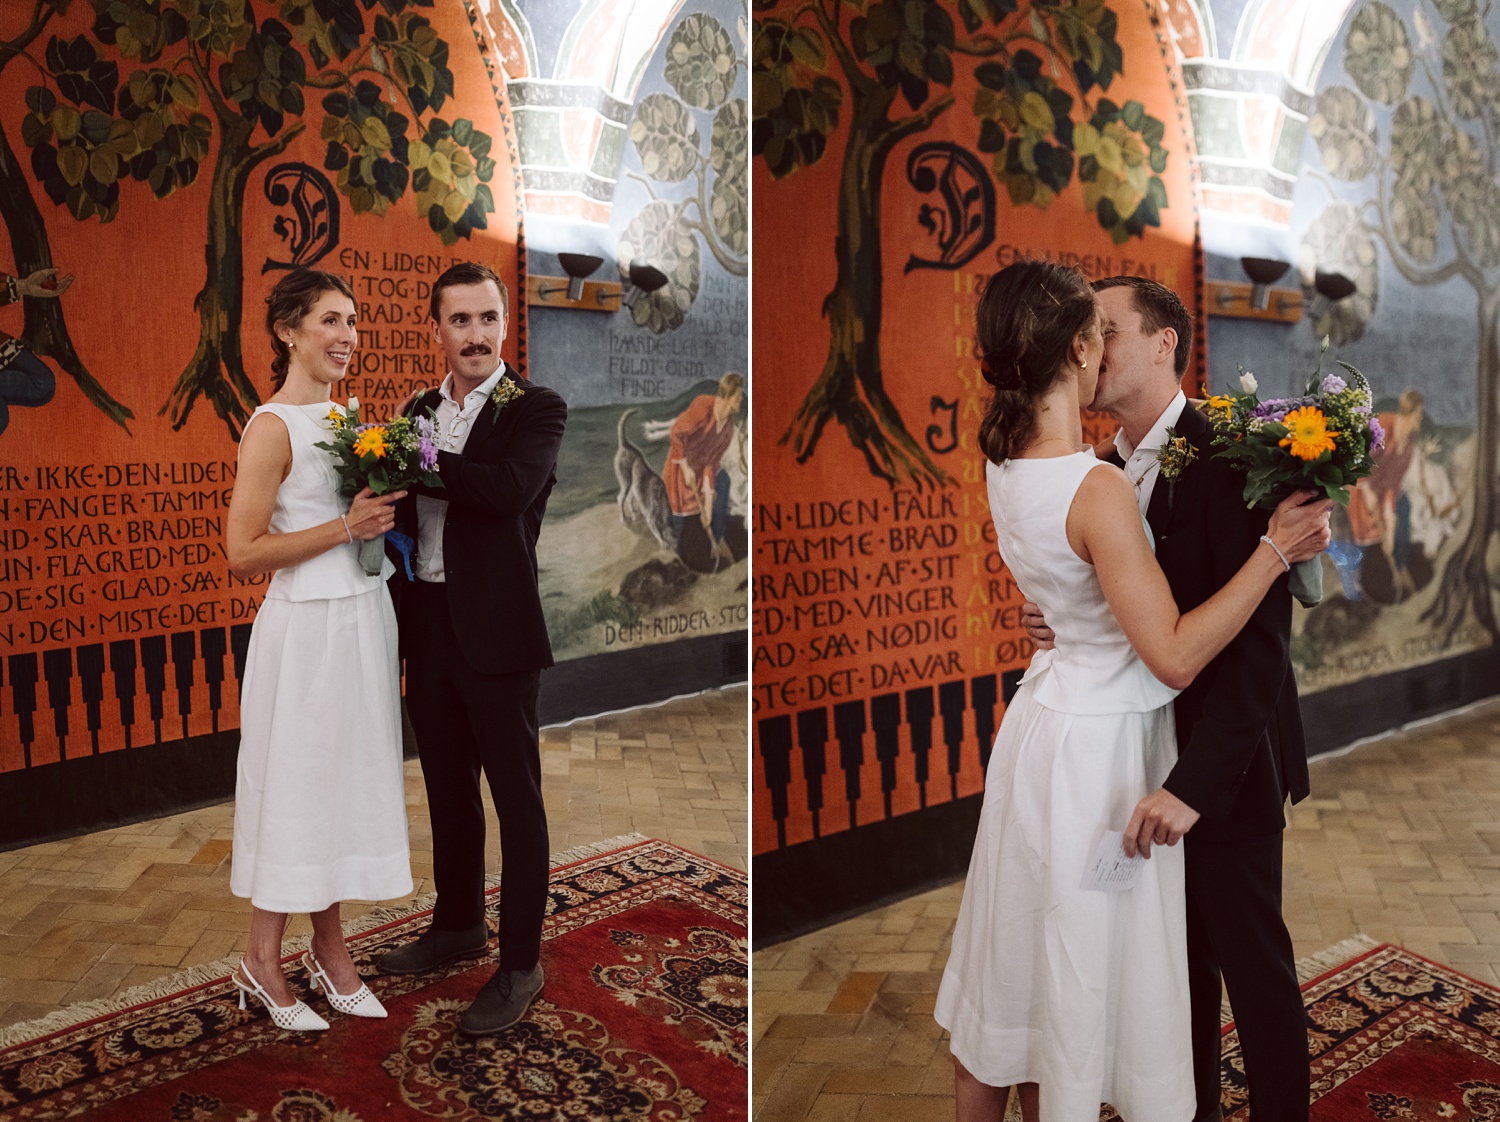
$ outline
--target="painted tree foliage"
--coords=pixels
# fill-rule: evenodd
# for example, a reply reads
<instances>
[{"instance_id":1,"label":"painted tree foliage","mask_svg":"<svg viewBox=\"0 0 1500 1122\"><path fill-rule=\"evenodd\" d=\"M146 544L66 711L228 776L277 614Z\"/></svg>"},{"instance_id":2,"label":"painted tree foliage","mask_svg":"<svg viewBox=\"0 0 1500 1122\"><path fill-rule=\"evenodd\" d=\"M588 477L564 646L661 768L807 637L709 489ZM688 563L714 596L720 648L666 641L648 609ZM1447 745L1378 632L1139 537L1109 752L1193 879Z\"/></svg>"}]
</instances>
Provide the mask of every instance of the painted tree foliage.
<instances>
[{"instance_id":1,"label":"painted tree foliage","mask_svg":"<svg viewBox=\"0 0 1500 1122\"><path fill-rule=\"evenodd\" d=\"M699 238L728 273L744 276L748 270L748 113L745 99L731 97L743 64L742 50L746 28L741 23L741 49L737 49L727 30L710 15L699 13L687 16L675 26L667 46L663 77L677 94L650 93L638 103L628 134L640 157L650 199L624 232L617 253L624 290L623 301L636 324L658 334L679 327L696 298L700 279ZM654 266L667 277L667 284L649 293L630 282L629 267L636 260ZM691 180L697 189L680 199L658 198L652 184L675 184ZM708 151L704 153L699 120L709 125Z\"/></svg>"},{"instance_id":2,"label":"painted tree foliage","mask_svg":"<svg viewBox=\"0 0 1500 1122\"><path fill-rule=\"evenodd\" d=\"M44 219L33 198L27 176L4 128L0 122L0 218L4 223L13 252L16 273L23 277L39 269L55 267ZM25 299L22 340L35 355L52 359L76 382L84 396L113 422L127 429L133 412L109 393L78 356L68 330L62 300ZM0 39L0 72L24 58L40 68L33 49L52 22L68 8L70 0L36 0L27 23L8 39ZM88 83L73 87L83 101L91 94ZM65 71L70 88L75 84L74 72ZM93 84L108 76L102 74L92 79Z\"/></svg>"},{"instance_id":3,"label":"painted tree foliage","mask_svg":"<svg viewBox=\"0 0 1500 1122\"><path fill-rule=\"evenodd\" d=\"M884 386L879 347L882 314L881 195L885 162L900 143L923 132L954 105L955 65L972 62L979 89L972 106L977 149L991 156L994 172L1016 206L1048 207L1076 178L1082 185L1083 204L1118 245L1143 234L1169 203L1161 175L1167 164L1163 125L1134 100L1120 105L1103 96L1125 66L1114 11L1102 0L956 0L957 21L940 0L812 0L799 4L755 0L756 10L778 13L757 19L752 61L752 151L778 179L822 160L830 139L847 120L838 203L837 280L823 307L832 333L827 361L785 436L802 463L812 457L830 419L840 423L875 475L894 483L942 486L949 478L912 436Z\"/></svg>"},{"instance_id":4,"label":"painted tree foliage","mask_svg":"<svg viewBox=\"0 0 1500 1122\"><path fill-rule=\"evenodd\" d=\"M196 186L208 166L207 275L194 303L201 320L199 345L161 410L180 429L201 395L236 436L260 398L244 371L239 337L243 296L242 208L251 173L301 135L307 91L322 91L324 162L354 212L383 214L410 191L416 206L444 245L466 237L492 214L490 138L466 119L448 120L436 115L454 91L447 46L421 10L434 0L282 0L262 19L251 0L88 0L95 15L89 33L64 40L53 34L40 52L31 47L48 21L79 0L37 0L28 43L21 43L39 78L27 91L22 138L31 151L32 171L50 199L77 220L112 221L120 209L122 181L145 183L157 200ZM0 191L30 194L12 175L13 160L0 165Z\"/></svg>"},{"instance_id":5,"label":"painted tree foliage","mask_svg":"<svg viewBox=\"0 0 1500 1122\"><path fill-rule=\"evenodd\" d=\"M1448 641L1469 617L1497 636L1485 555L1496 529L1496 508L1490 496L1496 482L1497 388L1500 384L1500 186L1495 175L1500 152L1500 54L1475 0L1434 0L1433 8L1445 24L1441 36L1420 7L1414 10L1415 46L1401 17L1385 3L1373 2L1358 10L1345 40L1344 67L1355 87L1336 85L1321 91L1310 126L1328 175L1345 182L1367 184L1372 193L1360 203L1334 201L1314 222L1301 246L1303 272L1310 277L1313 267L1344 272L1359 284L1357 295L1331 306L1314 328L1339 343L1359 338L1378 305L1381 250L1406 282L1423 287L1460 279L1475 291L1478 328L1473 515L1466 538L1445 565L1438 591L1424 618L1442 627ZM1394 108L1382 139L1375 104Z\"/></svg>"}]
</instances>

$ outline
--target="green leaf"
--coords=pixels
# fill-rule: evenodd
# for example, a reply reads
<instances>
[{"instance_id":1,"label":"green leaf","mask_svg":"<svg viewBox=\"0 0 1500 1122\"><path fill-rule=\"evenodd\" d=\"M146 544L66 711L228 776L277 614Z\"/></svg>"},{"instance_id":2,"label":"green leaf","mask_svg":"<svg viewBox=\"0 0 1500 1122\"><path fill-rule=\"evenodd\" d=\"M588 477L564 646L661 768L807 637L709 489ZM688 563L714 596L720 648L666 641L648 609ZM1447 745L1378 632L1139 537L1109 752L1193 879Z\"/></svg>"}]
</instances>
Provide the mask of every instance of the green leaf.
<instances>
[{"instance_id":1,"label":"green leaf","mask_svg":"<svg viewBox=\"0 0 1500 1122\"><path fill-rule=\"evenodd\" d=\"M1318 95L1316 110L1308 124L1308 130L1317 144L1326 170L1335 178L1351 182L1362 180L1373 170L1378 154L1378 143L1374 113L1364 99L1352 89L1342 86L1331 86Z\"/></svg>"},{"instance_id":2,"label":"green leaf","mask_svg":"<svg viewBox=\"0 0 1500 1122\"><path fill-rule=\"evenodd\" d=\"M789 36L788 44L792 57L803 65L819 72L826 71L827 59L822 38L814 31L805 28L796 30Z\"/></svg>"},{"instance_id":3,"label":"green leaf","mask_svg":"<svg viewBox=\"0 0 1500 1122\"><path fill-rule=\"evenodd\" d=\"M88 158L82 150L74 145L66 145L59 149L57 156L58 167L66 183L75 187L81 183L88 169Z\"/></svg>"},{"instance_id":4,"label":"green leaf","mask_svg":"<svg viewBox=\"0 0 1500 1122\"><path fill-rule=\"evenodd\" d=\"M1345 69L1364 95L1385 105L1393 105L1407 94L1414 65L1414 58L1406 28L1399 15L1385 3L1374 0L1358 10L1350 26L1345 45Z\"/></svg>"}]
</instances>

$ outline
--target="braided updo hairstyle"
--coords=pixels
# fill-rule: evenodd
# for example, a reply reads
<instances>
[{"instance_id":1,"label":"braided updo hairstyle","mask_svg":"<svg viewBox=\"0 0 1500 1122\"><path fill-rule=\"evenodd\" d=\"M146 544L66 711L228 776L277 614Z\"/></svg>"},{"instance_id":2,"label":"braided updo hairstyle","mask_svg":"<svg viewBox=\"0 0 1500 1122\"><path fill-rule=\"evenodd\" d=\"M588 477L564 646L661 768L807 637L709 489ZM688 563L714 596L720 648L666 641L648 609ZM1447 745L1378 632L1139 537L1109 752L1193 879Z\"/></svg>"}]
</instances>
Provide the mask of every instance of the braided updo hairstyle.
<instances>
[{"instance_id":1,"label":"braided updo hairstyle","mask_svg":"<svg viewBox=\"0 0 1500 1122\"><path fill-rule=\"evenodd\" d=\"M278 325L296 328L324 292L336 291L355 301L354 290L342 277L318 269L298 268L290 271L279 280L267 298L266 326L273 350L272 369L272 391L278 391L283 387L289 367L290 347L275 333Z\"/></svg>"},{"instance_id":2,"label":"braided updo hairstyle","mask_svg":"<svg viewBox=\"0 0 1500 1122\"><path fill-rule=\"evenodd\" d=\"M982 356L981 371L994 390L979 429L979 446L989 460L998 463L1019 454L1029 442L1035 426L1037 399L1049 392L1067 361L1074 340L1095 323L1096 299L1087 281L1077 270L1041 261L1023 261L1009 266L989 278L977 309L977 342Z\"/></svg>"}]
</instances>

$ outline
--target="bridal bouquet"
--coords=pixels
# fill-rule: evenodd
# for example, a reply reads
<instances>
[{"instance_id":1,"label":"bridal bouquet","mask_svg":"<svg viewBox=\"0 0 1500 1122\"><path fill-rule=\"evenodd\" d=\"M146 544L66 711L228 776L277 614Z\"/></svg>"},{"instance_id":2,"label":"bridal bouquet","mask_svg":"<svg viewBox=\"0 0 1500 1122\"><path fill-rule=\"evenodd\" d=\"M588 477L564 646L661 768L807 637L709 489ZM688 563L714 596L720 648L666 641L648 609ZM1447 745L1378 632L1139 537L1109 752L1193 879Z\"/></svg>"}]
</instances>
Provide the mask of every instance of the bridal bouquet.
<instances>
[{"instance_id":1,"label":"bridal bouquet","mask_svg":"<svg viewBox=\"0 0 1500 1122\"><path fill-rule=\"evenodd\" d=\"M438 451L433 418L397 416L388 422L361 424L358 399L351 396L346 412L332 406L327 417L332 427L332 440L314 445L332 454L335 470L340 480L340 493L351 498L367 486L375 496L405 489L418 482L433 488L443 486L436 468ZM371 576L380 573L384 554L383 539L360 542L359 557L363 570ZM411 543L409 537L391 532L386 535L398 546L410 569Z\"/></svg>"},{"instance_id":2,"label":"bridal bouquet","mask_svg":"<svg viewBox=\"0 0 1500 1122\"><path fill-rule=\"evenodd\" d=\"M1310 488L1347 507L1352 486L1374 470L1373 453L1383 445L1384 433L1372 410L1372 392L1366 379L1354 366L1338 360L1342 373L1323 374L1323 357L1329 346L1325 336L1317 365L1309 377L1302 396L1259 400L1255 376L1241 369L1238 390L1210 397L1202 410L1215 431L1216 456L1230 459L1247 471L1244 497L1248 506L1270 509L1293 491ZM1308 606L1321 600L1321 562L1317 557L1292 566L1291 591Z\"/></svg>"}]
</instances>

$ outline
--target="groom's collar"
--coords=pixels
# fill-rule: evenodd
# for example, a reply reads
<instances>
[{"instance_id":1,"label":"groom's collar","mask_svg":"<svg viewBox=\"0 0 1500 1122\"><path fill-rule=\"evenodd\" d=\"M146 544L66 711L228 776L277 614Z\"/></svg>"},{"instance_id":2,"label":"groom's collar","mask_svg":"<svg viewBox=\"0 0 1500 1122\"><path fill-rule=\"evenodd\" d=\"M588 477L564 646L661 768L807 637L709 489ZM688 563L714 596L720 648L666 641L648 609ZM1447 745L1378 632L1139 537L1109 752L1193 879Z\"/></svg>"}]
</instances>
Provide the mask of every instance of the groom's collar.
<instances>
[{"instance_id":1,"label":"groom's collar","mask_svg":"<svg viewBox=\"0 0 1500 1122\"><path fill-rule=\"evenodd\" d=\"M1115 448L1123 460L1128 460L1138 449L1150 451L1160 449L1166 442L1168 430L1176 426L1187 405L1186 396L1180 388L1138 445L1133 445L1126 436L1123 428L1118 430L1115 437Z\"/></svg>"},{"instance_id":2,"label":"groom's collar","mask_svg":"<svg viewBox=\"0 0 1500 1122\"><path fill-rule=\"evenodd\" d=\"M502 358L492 374L466 395L462 402L452 396L454 381L451 371L446 374L439 387L440 400L453 401L462 410L477 402L481 402L491 394L500 380L507 372L506 365Z\"/></svg>"}]
</instances>

